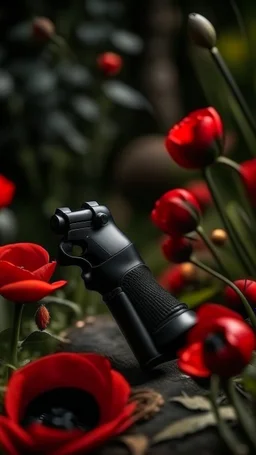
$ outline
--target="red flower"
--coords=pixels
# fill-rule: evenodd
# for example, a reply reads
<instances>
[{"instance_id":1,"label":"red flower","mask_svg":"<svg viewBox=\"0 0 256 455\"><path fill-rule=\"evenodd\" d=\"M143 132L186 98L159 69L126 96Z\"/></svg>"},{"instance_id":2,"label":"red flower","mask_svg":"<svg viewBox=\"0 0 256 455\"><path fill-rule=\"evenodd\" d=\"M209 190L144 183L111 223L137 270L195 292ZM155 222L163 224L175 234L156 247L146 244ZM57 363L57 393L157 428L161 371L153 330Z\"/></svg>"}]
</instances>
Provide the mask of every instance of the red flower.
<instances>
[{"instance_id":1,"label":"red flower","mask_svg":"<svg viewBox=\"0 0 256 455\"><path fill-rule=\"evenodd\" d=\"M47 251L39 245L31 243L17 243L0 247L0 293L4 298L18 302L34 302L40 300L66 284L66 281L58 281L50 284L49 281L55 270L57 261L49 262L49 255Z\"/></svg>"},{"instance_id":2,"label":"red flower","mask_svg":"<svg viewBox=\"0 0 256 455\"><path fill-rule=\"evenodd\" d=\"M55 27L53 23L49 18L43 17L37 17L33 20L32 27L32 33L35 38L43 42L46 41L50 40L55 34Z\"/></svg>"},{"instance_id":3,"label":"red flower","mask_svg":"<svg viewBox=\"0 0 256 455\"><path fill-rule=\"evenodd\" d=\"M167 290L173 294L177 294L181 293L186 286L196 280L197 275L195 267L190 263L182 263L184 264L173 265L167 268L158 278L158 283Z\"/></svg>"},{"instance_id":4,"label":"red flower","mask_svg":"<svg viewBox=\"0 0 256 455\"><path fill-rule=\"evenodd\" d=\"M254 159L248 160L240 164L240 174L241 176L249 197L250 201L254 208L255 206L256 208L256 177L255 179L256 171L256 158L252 158Z\"/></svg>"},{"instance_id":5,"label":"red flower","mask_svg":"<svg viewBox=\"0 0 256 455\"><path fill-rule=\"evenodd\" d=\"M106 52L98 56L97 62L98 66L106 76L113 76L119 73L123 65L123 63L122 59L118 54L110 52Z\"/></svg>"},{"instance_id":6,"label":"red flower","mask_svg":"<svg viewBox=\"0 0 256 455\"><path fill-rule=\"evenodd\" d=\"M198 202L191 193L184 189L177 189L166 192L156 203L151 215L151 220L157 227L167 234L179 236L195 230L199 222L200 216L200 208Z\"/></svg>"},{"instance_id":7,"label":"red flower","mask_svg":"<svg viewBox=\"0 0 256 455\"><path fill-rule=\"evenodd\" d=\"M111 369L109 361L102 356L95 354L88 354L60 353L41 358L16 371L11 377L5 397L5 417L0 417L0 439L5 455L34 454L61 455L81 455L88 453L104 443L109 439L125 431L132 423L132 415L136 407L136 403L129 403L130 391L129 385L119 373Z\"/></svg>"},{"instance_id":8,"label":"red flower","mask_svg":"<svg viewBox=\"0 0 256 455\"><path fill-rule=\"evenodd\" d=\"M184 168L193 169L201 168L207 166L215 161L216 153L211 147L215 141L221 138L223 134L223 127L221 119L216 110L212 107L209 107L198 110L192 112L179 123L174 126L169 132L165 142L166 148L170 155L177 164Z\"/></svg>"},{"instance_id":9,"label":"red flower","mask_svg":"<svg viewBox=\"0 0 256 455\"><path fill-rule=\"evenodd\" d=\"M243 280L238 280L234 282L236 286L244 295L248 301L249 304L254 308L256 308L256 281L245 279L241 279ZM226 286L224 293L225 302L227 306L234 310L244 313L244 307L242 302L238 294L230 287Z\"/></svg>"},{"instance_id":10,"label":"red flower","mask_svg":"<svg viewBox=\"0 0 256 455\"><path fill-rule=\"evenodd\" d=\"M189 183L186 187L186 188L195 198L199 204L202 211L203 211L212 204L212 198L209 190L207 184L203 181L198 180L200 181L193 181Z\"/></svg>"},{"instance_id":11,"label":"red flower","mask_svg":"<svg viewBox=\"0 0 256 455\"><path fill-rule=\"evenodd\" d=\"M199 377L207 377L211 374L216 374L222 377L231 377L239 374L250 361L255 345L255 334L248 324L244 322L243 318L235 312L220 305L208 303L199 308L197 325L190 330L187 340L187 346L179 352L178 367L186 374Z\"/></svg>"},{"instance_id":12,"label":"red flower","mask_svg":"<svg viewBox=\"0 0 256 455\"><path fill-rule=\"evenodd\" d=\"M6 207L10 205L13 199L15 192L16 188L14 183L1 174L0 176L0 208L2 208Z\"/></svg>"},{"instance_id":13,"label":"red flower","mask_svg":"<svg viewBox=\"0 0 256 455\"><path fill-rule=\"evenodd\" d=\"M183 263L181 262L189 261L193 248L192 247L191 241L183 237L169 237L163 241L162 245L162 249L163 253L167 260L168 260L175 263Z\"/></svg>"}]
</instances>

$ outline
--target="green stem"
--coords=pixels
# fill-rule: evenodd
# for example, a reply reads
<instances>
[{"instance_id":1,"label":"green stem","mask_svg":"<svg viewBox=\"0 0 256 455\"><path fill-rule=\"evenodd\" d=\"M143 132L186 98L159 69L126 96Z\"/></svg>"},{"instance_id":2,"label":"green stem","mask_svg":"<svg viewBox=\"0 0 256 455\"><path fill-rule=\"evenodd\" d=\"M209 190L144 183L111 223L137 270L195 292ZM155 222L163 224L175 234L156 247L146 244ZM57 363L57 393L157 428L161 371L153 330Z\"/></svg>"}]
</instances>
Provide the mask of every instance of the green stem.
<instances>
[{"instance_id":1,"label":"green stem","mask_svg":"<svg viewBox=\"0 0 256 455\"><path fill-rule=\"evenodd\" d=\"M13 320L12 335L11 339L10 352L9 363L15 367L19 366L18 365L17 358L17 351L20 333L21 323L22 318L23 304L15 303L14 306L14 313ZM8 377L10 378L11 375L14 369L8 368Z\"/></svg>"},{"instance_id":2,"label":"green stem","mask_svg":"<svg viewBox=\"0 0 256 455\"><path fill-rule=\"evenodd\" d=\"M213 181L210 171L210 167L208 167L203 170L203 176L206 181L212 196L215 205L222 220L224 226L226 230L235 252L240 260L246 271L249 275L253 275L254 271L250 265L250 258L247 257L246 252L243 245L241 245L240 239L236 235L231 224L230 223L221 200L220 200ZM248 261L249 258L249 263Z\"/></svg>"},{"instance_id":3,"label":"green stem","mask_svg":"<svg viewBox=\"0 0 256 455\"><path fill-rule=\"evenodd\" d=\"M211 378L210 397L209 397L214 415L218 426L218 430L221 437L232 454L237 455L244 455L248 452L246 447L238 441L234 432L230 428L227 424L222 418L217 402L219 390L219 377L214 375Z\"/></svg>"},{"instance_id":4,"label":"green stem","mask_svg":"<svg viewBox=\"0 0 256 455\"><path fill-rule=\"evenodd\" d=\"M229 273L222 262L215 247L206 234L202 226L200 225L199 225L196 230L198 234L202 239L210 251L216 262L219 267L220 271L226 276L230 279L231 278Z\"/></svg>"},{"instance_id":5,"label":"green stem","mask_svg":"<svg viewBox=\"0 0 256 455\"><path fill-rule=\"evenodd\" d=\"M253 327L256 331L256 317L249 303L242 292L239 289L234 283L224 276L214 270L195 258L190 258L190 262L208 273L220 280L230 287L237 293L240 298L242 303L244 306Z\"/></svg>"},{"instance_id":6,"label":"green stem","mask_svg":"<svg viewBox=\"0 0 256 455\"><path fill-rule=\"evenodd\" d=\"M235 410L244 435L248 441L249 445L253 449L253 453L256 453L256 427L254 419L249 414L241 399L235 389L232 378L228 381L225 381L223 385L224 385L224 389L228 398L230 402L233 406Z\"/></svg>"}]
</instances>

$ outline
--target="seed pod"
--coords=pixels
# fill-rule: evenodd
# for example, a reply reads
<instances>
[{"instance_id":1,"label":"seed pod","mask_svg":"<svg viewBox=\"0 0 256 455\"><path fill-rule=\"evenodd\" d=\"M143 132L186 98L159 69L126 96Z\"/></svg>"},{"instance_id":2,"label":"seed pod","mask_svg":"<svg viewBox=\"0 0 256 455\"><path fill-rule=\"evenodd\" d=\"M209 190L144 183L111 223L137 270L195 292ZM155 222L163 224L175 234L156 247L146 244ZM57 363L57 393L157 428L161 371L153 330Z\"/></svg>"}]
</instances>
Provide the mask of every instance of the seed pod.
<instances>
[{"instance_id":1,"label":"seed pod","mask_svg":"<svg viewBox=\"0 0 256 455\"><path fill-rule=\"evenodd\" d=\"M228 238L226 231L222 229L216 229L212 231L211 235L211 239L214 244L218 246L223 246L226 242Z\"/></svg>"},{"instance_id":2,"label":"seed pod","mask_svg":"<svg viewBox=\"0 0 256 455\"><path fill-rule=\"evenodd\" d=\"M48 310L44 305L40 305L35 315L35 321L38 328L41 331L45 330L49 324L50 320L50 314Z\"/></svg>"},{"instance_id":3,"label":"seed pod","mask_svg":"<svg viewBox=\"0 0 256 455\"><path fill-rule=\"evenodd\" d=\"M216 46L216 40L217 40L215 28L213 26L210 21L201 15L196 13L189 14L188 23L188 33L191 39L196 45L209 50Z\"/></svg>"}]
</instances>

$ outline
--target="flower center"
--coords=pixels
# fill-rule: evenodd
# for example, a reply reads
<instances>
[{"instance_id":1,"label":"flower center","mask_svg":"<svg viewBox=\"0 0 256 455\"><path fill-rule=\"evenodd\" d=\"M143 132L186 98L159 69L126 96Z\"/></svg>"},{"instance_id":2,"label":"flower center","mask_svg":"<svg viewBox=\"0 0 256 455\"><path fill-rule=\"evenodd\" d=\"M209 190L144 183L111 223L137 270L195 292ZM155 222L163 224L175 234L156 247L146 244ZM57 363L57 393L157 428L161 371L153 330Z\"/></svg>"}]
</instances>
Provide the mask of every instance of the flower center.
<instances>
[{"instance_id":1,"label":"flower center","mask_svg":"<svg viewBox=\"0 0 256 455\"><path fill-rule=\"evenodd\" d=\"M217 333L210 333L205 340L204 345L205 351L209 353L212 352L218 352L224 348L226 347L226 340L224 334L219 332L215 332Z\"/></svg>"},{"instance_id":2,"label":"flower center","mask_svg":"<svg viewBox=\"0 0 256 455\"><path fill-rule=\"evenodd\" d=\"M26 413L22 423L22 427L27 427L32 424L37 424L62 430L70 430L79 429L83 431L90 431L98 425L100 416L99 407L94 397L90 394L80 389L66 388L59 388L44 393L32 400L26 409Z\"/></svg>"}]
</instances>

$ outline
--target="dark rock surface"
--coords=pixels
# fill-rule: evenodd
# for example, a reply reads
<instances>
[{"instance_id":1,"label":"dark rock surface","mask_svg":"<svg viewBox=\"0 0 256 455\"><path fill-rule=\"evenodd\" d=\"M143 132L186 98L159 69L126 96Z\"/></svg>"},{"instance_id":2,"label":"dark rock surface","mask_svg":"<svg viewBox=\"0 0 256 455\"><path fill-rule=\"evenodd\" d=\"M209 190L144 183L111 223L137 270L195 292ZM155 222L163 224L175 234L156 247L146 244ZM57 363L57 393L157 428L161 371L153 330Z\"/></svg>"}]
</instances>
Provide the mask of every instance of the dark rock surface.
<instances>
[{"instance_id":1,"label":"dark rock surface","mask_svg":"<svg viewBox=\"0 0 256 455\"><path fill-rule=\"evenodd\" d=\"M200 386L194 381L181 373L178 369L175 361L167 363L149 373L142 372L127 344L114 321L109 316L98 316L93 323L87 324L82 328L75 328L70 331L69 336L71 344L65 346L65 350L73 352L97 352L107 356L116 370L120 371L134 388L151 387L163 395L165 403L160 412L149 421L138 424L133 432L142 433L150 437L162 430L168 424L195 414L178 404L168 401L172 397L177 396L184 392L191 396L199 394L205 394L207 389ZM182 438L161 443L149 449L148 454L165 455L186 455L190 454L201 455L219 455L228 453L226 448L219 438L215 427ZM114 444L96 451L100 455L121 455L131 453L124 447Z\"/></svg>"}]
</instances>

